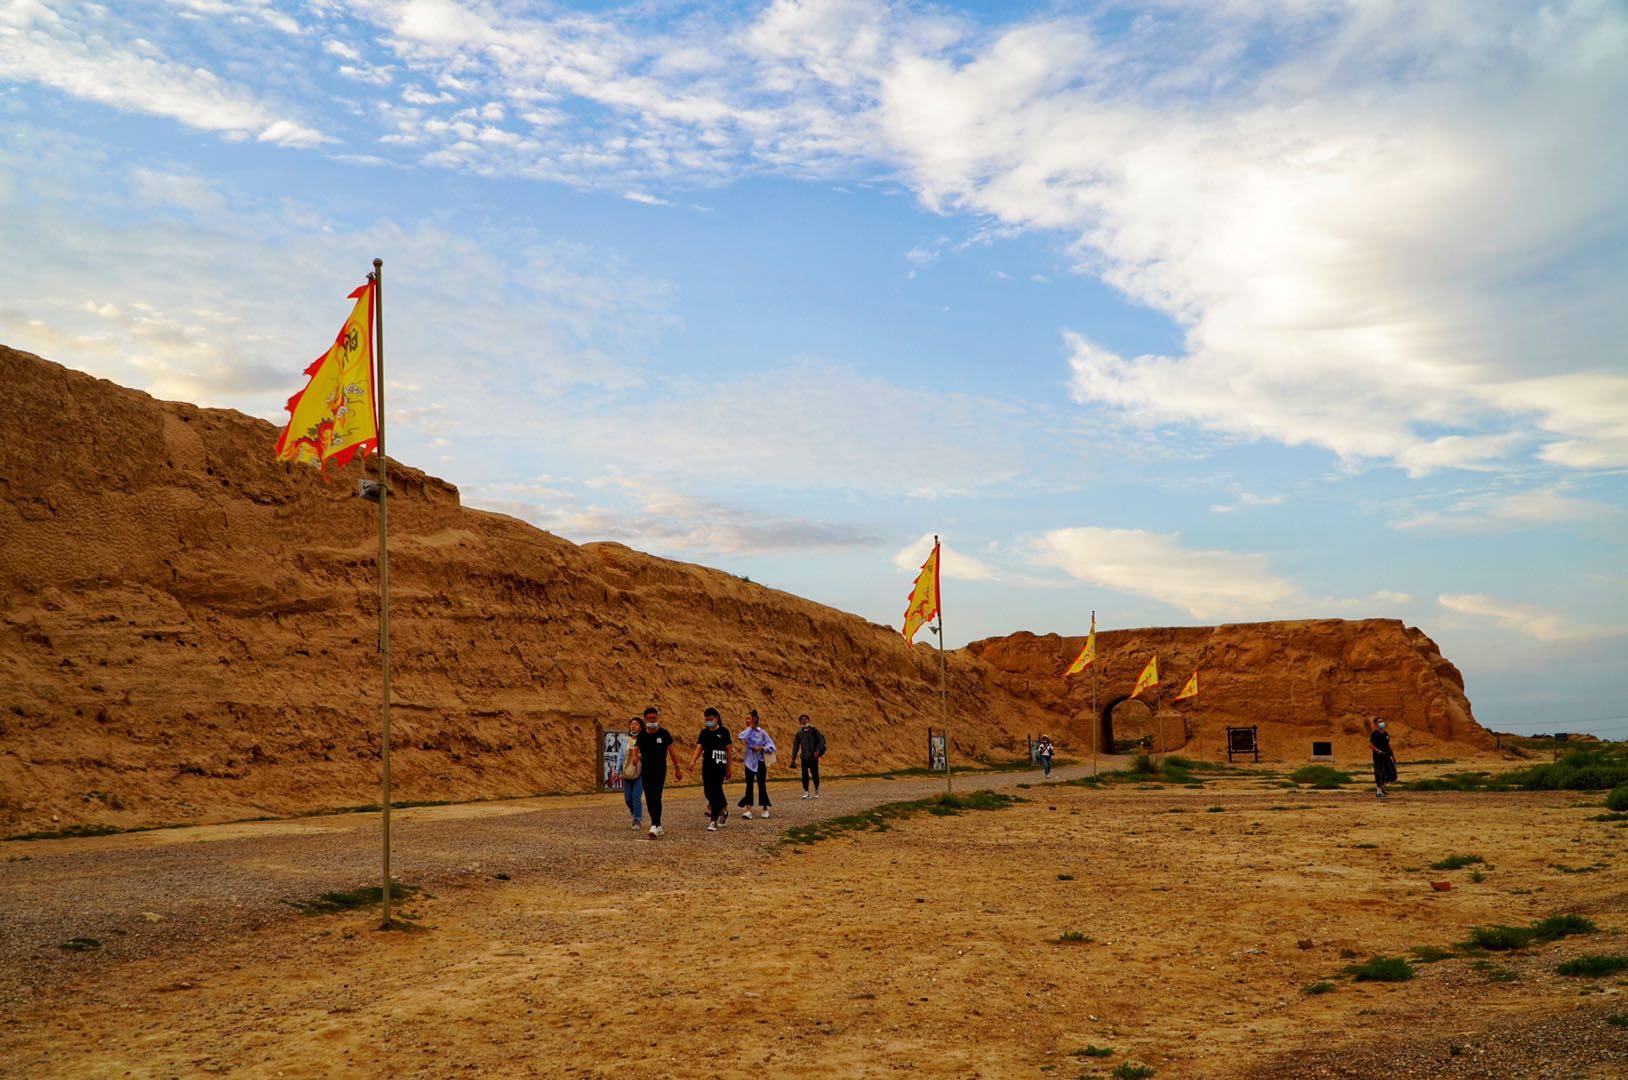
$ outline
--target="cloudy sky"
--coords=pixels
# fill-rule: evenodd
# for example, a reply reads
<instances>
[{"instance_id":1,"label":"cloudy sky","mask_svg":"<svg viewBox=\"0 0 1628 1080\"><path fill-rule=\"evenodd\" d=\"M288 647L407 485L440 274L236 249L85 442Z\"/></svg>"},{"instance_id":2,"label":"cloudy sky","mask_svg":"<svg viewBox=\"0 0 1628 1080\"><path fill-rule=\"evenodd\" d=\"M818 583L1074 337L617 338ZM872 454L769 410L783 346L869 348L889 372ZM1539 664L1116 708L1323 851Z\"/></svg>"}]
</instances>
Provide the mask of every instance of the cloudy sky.
<instances>
[{"instance_id":1,"label":"cloudy sky","mask_svg":"<svg viewBox=\"0 0 1628 1080\"><path fill-rule=\"evenodd\" d=\"M469 503L515 514L575 540L609 539L722 568L891 623L934 531L944 534L950 642L1022 629L1081 633L1092 607L1105 627L1334 615L1400 617L1427 630L1465 670L1479 717L1505 730L1587 729L1628 736L1628 167L1628 9L1615 0L1544 3L1238 0L962 5L831 2L552 4L499 0L0 0L0 341L151 392L277 419L304 366L328 343L373 255L386 259L393 455L457 482Z\"/></svg>"}]
</instances>

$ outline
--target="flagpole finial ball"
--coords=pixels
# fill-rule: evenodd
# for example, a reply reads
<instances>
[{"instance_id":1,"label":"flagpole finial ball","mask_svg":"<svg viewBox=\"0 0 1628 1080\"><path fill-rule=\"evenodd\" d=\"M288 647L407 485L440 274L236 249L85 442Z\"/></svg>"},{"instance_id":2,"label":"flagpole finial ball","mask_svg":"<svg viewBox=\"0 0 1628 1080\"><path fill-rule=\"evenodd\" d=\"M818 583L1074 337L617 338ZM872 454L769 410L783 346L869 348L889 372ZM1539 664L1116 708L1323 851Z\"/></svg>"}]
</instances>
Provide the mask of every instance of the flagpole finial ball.
<instances>
[{"instance_id":1,"label":"flagpole finial ball","mask_svg":"<svg viewBox=\"0 0 1628 1080\"><path fill-rule=\"evenodd\" d=\"M382 268L382 258L378 258L376 257L373 261L373 265L375 268L375 270Z\"/></svg>"}]
</instances>

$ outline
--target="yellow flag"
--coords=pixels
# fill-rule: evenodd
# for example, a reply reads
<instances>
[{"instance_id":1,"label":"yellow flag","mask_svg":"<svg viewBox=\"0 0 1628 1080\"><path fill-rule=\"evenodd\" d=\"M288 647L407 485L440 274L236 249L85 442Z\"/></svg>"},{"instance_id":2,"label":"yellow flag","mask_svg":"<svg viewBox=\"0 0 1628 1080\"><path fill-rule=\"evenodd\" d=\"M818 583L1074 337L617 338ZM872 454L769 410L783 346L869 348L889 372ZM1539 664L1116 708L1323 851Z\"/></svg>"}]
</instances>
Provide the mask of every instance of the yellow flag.
<instances>
[{"instance_id":1,"label":"yellow flag","mask_svg":"<svg viewBox=\"0 0 1628 1080\"><path fill-rule=\"evenodd\" d=\"M919 628L939 613L939 573L940 545L936 542L915 581L904 617L903 635L907 641L913 641Z\"/></svg>"},{"instance_id":2,"label":"yellow flag","mask_svg":"<svg viewBox=\"0 0 1628 1080\"><path fill-rule=\"evenodd\" d=\"M1093 611L1091 618L1090 631L1080 654L1065 672L1065 677L1079 673L1089 667L1096 660L1095 616Z\"/></svg>"},{"instance_id":3,"label":"yellow flag","mask_svg":"<svg viewBox=\"0 0 1628 1080\"><path fill-rule=\"evenodd\" d=\"M374 282L369 281L349 295L356 303L332 346L305 371L309 383L285 405L291 417L277 444L276 458L321 466L325 470L329 463L341 467L359 452L363 457L378 445L374 400L373 327L372 319Z\"/></svg>"},{"instance_id":4,"label":"yellow flag","mask_svg":"<svg viewBox=\"0 0 1628 1080\"><path fill-rule=\"evenodd\" d=\"M1145 690L1151 688L1156 688L1159 680L1156 654L1149 662L1138 679L1131 697L1136 698Z\"/></svg>"},{"instance_id":5,"label":"yellow flag","mask_svg":"<svg viewBox=\"0 0 1628 1080\"><path fill-rule=\"evenodd\" d=\"M1181 691L1172 699L1177 701L1198 696L1199 692L1199 674L1196 668L1193 674Z\"/></svg>"}]
</instances>

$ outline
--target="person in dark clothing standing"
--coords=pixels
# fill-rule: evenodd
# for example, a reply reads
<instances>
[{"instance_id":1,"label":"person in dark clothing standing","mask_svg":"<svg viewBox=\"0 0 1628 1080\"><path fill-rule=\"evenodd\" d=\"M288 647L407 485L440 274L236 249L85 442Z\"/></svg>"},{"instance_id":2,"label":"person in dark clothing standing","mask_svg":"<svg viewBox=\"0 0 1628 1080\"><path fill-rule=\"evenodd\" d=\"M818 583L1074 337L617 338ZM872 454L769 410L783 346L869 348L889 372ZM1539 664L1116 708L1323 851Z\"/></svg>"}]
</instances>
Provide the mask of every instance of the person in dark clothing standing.
<instances>
[{"instance_id":1,"label":"person in dark clothing standing","mask_svg":"<svg viewBox=\"0 0 1628 1080\"><path fill-rule=\"evenodd\" d=\"M1378 720L1370 733L1370 745L1372 753L1377 798L1383 800L1388 798L1387 785L1396 781L1398 773L1385 720Z\"/></svg>"},{"instance_id":2,"label":"person in dark clothing standing","mask_svg":"<svg viewBox=\"0 0 1628 1080\"><path fill-rule=\"evenodd\" d=\"M822 733L812 725L808 714L802 714L799 718L800 727L794 738L791 764L795 768L801 759L801 780L803 791L802 799L818 798L820 784L819 763L827 751L826 741ZM810 790L811 778L813 787L811 797Z\"/></svg>"},{"instance_id":3,"label":"person in dark clothing standing","mask_svg":"<svg viewBox=\"0 0 1628 1080\"><path fill-rule=\"evenodd\" d=\"M646 807L652 823L648 835L652 838L662 837L663 792L670 760L675 780L682 781L682 776L672 734L660 724L659 710L651 706L644 711L645 730L637 738Z\"/></svg>"},{"instance_id":4,"label":"person in dark clothing standing","mask_svg":"<svg viewBox=\"0 0 1628 1080\"><path fill-rule=\"evenodd\" d=\"M697 745L692 761L692 767L699 761L710 822L706 831L714 831L727 823L728 813L725 786L730 770L730 746L733 741L731 734L722 724L719 710L708 706L704 713L704 726L697 738Z\"/></svg>"}]
</instances>

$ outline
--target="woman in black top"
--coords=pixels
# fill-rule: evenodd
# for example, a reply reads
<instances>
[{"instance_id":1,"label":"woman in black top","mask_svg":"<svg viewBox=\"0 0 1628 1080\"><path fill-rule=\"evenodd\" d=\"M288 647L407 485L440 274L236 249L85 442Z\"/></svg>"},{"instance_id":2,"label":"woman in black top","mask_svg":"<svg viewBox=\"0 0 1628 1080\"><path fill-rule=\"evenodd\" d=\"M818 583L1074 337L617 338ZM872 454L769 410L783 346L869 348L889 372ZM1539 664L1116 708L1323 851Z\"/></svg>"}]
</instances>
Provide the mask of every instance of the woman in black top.
<instances>
[{"instance_id":1,"label":"woman in black top","mask_svg":"<svg viewBox=\"0 0 1628 1080\"><path fill-rule=\"evenodd\" d=\"M727 822L728 815L725 785L730 772L729 747L733 740L727 728L723 726L717 709L710 707L704 711L704 726L697 738L696 751L692 758L692 768L698 761L701 765L703 786L707 802L709 821L707 831L715 831Z\"/></svg>"}]
</instances>

